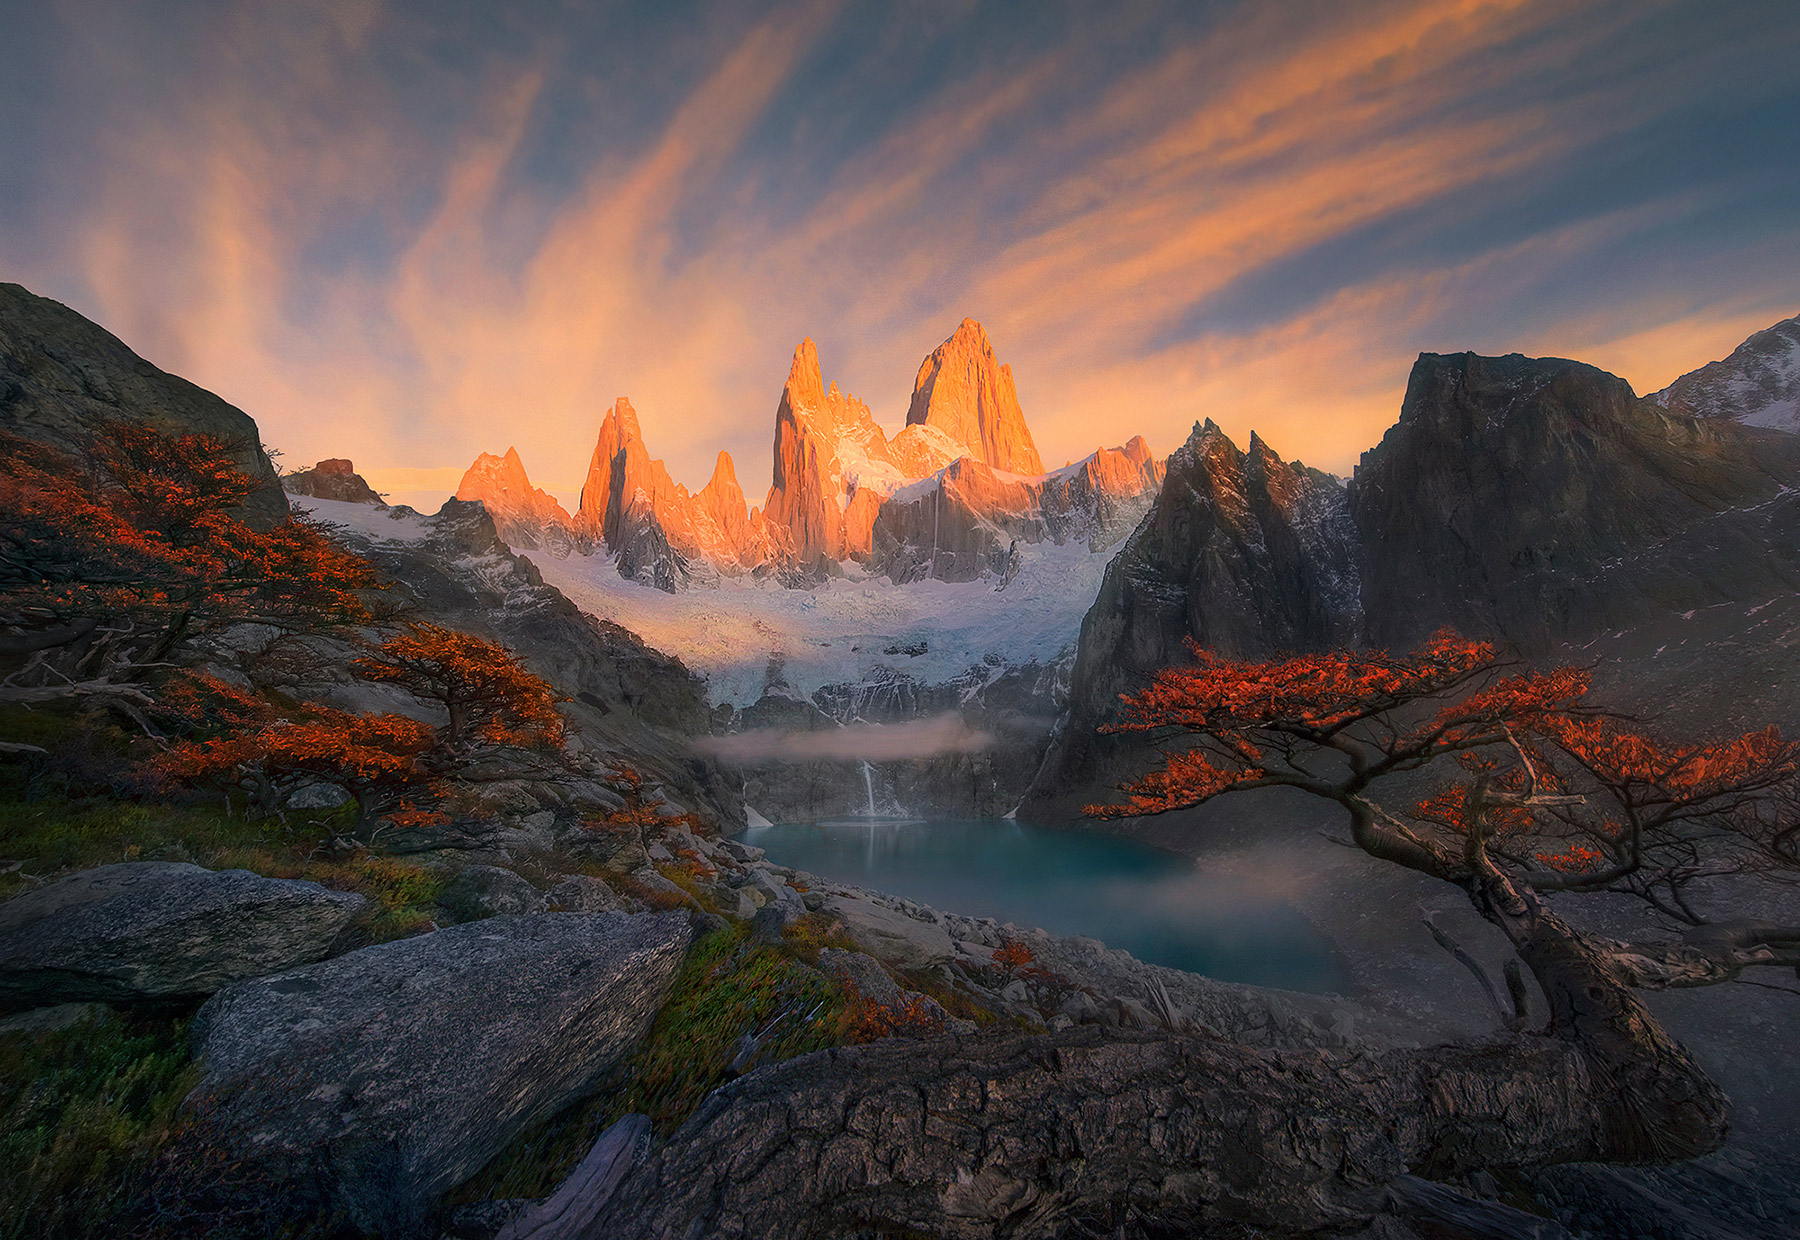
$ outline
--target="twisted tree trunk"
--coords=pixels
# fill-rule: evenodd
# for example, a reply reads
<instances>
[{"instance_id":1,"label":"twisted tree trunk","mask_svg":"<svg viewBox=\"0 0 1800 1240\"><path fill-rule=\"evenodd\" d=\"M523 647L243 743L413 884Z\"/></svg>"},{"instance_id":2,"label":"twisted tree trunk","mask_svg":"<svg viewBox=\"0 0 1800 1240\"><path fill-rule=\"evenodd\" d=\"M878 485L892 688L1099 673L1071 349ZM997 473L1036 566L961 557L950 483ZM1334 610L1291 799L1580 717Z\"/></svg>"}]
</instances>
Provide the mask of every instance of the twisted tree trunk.
<instances>
[{"instance_id":1,"label":"twisted tree trunk","mask_svg":"<svg viewBox=\"0 0 1800 1240\"><path fill-rule=\"evenodd\" d=\"M1471 896L1481 913L1504 932L1540 985L1550 1005L1548 1036L1574 1046L1590 1066L1606 1123L1603 1158L1618 1161L1690 1158L1717 1148L1725 1131L1727 1099L1682 1046L1664 1031L1612 967L1608 956L1570 928L1530 888L1515 884L1495 870L1474 883Z\"/></svg>"},{"instance_id":2,"label":"twisted tree trunk","mask_svg":"<svg viewBox=\"0 0 1800 1240\"><path fill-rule=\"evenodd\" d=\"M1562 1161L1686 1158L1716 1147L1724 1132L1725 1097L1585 942L1531 893L1492 871L1469 889L1479 908L1508 934L1551 1002L1550 1026L1544 1032L1387 1053L1275 1052L1168 1033L1121 1033L1085 1027L1049 1034L884 1043L820 1053L764 1069L718 1091L654 1158L623 1183L592 1234L623 1237L809 1238L901 1233L965 1240L1131 1234L1296 1233L1354 1227L1381 1210L1387 1184L1407 1172L1440 1180L1478 1170L1526 1170Z\"/></svg>"}]
</instances>

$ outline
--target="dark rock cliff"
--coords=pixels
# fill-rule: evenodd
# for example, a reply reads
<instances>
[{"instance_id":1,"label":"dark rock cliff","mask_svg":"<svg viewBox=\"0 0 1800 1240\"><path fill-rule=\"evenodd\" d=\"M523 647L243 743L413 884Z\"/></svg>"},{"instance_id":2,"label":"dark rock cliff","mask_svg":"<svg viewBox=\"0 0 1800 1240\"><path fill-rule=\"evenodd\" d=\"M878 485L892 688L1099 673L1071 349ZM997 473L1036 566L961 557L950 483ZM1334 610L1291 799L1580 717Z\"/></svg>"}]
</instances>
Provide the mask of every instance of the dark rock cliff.
<instances>
[{"instance_id":1,"label":"dark rock cliff","mask_svg":"<svg viewBox=\"0 0 1800 1240\"><path fill-rule=\"evenodd\" d=\"M1283 460L1257 436L1243 453L1209 419L1171 456L1160 496L1108 568L1099 595L1083 622L1067 712L1027 802L1068 813L1088 791L1112 783L1132 765L1141 746L1096 734L1121 694L1140 687L1156 669L1184 660L1187 639L1236 655L1257 656L1280 650L1355 644L1362 636L1357 540L1344 489L1332 476Z\"/></svg>"},{"instance_id":2,"label":"dark rock cliff","mask_svg":"<svg viewBox=\"0 0 1800 1240\"><path fill-rule=\"evenodd\" d=\"M0 283L0 429L55 445L83 457L119 421L141 422L169 434L205 433L226 441L239 468L260 483L245 504L245 518L256 524L274 523L286 515L288 505L277 477L261 446L256 425L249 415L185 379L164 372L135 354L112 334L62 304L36 295L16 284Z\"/></svg>"},{"instance_id":3,"label":"dark rock cliff","mask_svg":"<svg viewBox=\"0 0 1800 1240\"><path fill-rule=\"evenodd\" d=\"M1373 645L1409 645L1443 624L1538 651L1636 620L1651 597L1665 607L1704 605L1738 595L1766 573L1753 554L1704 568L1656 554L1767 500L1800 475L1800 438L1681 416L1636 397L1626 382L1594 367L1560 359L1465 355L1422 355L1413 370L1399 421L1363 459L1349 490L1362 548L1368 635Z\"/></svg>"},{"instance_id":4,"label":"dark rock cliff","mask_svg":"<svg viewBox=\"0 0 1800 1240\"><path fill-rule=\"evenodd\" d=\"M1141 687L1156 669L1184 660L1186 639L1238 657L1346 645L1409 646L1445 625L1543 657L1604 638L1640 662L1678 644L1716 661L1744 658L1742 643L1728 656L1691 640L1705 625L1674 632L1695 615L1765 607L1800 590L1800 435L1673 413L1604 371L1572 360L1422 354L1413 370L1399 421L1362 461L1347 489L1325 475L1284 463L1256 437L1242 454L1209 422L1172 458L1162 495L1115 560L1083 625L1067 715L1027 799L1026 812L1063 819L1149 759L1144 744L1095 735L1123 693ZM1659 678L1627 668L1602 670L1601 683L1628 693ZM1767 690L1755 704L1765 718L1788 718L1778 690ZM1777 662L1791 676L1793 642L1776 635ZM1627 631L1657 638L1646 644L1613 640Z\"/></svg>"}]
</instances>

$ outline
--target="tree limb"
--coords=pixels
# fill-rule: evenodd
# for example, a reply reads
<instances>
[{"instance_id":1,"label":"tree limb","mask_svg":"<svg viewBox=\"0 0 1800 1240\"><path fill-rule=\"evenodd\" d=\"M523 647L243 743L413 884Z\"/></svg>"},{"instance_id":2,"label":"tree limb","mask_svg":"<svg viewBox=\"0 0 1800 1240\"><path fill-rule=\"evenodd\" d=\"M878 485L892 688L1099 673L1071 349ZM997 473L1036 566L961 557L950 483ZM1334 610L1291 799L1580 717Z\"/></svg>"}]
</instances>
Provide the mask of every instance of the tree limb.
<instances>
[{"instance_id":1,"label":"tree limb","mask_svg":"<svg viewBox=\"0 0 1800 1240\"><path fill-rule=\"evenodd\" d=\"M1474 976L1504 1026L1512 1029L1516 1013L1507 1009L1487 972L1480 963L1436 924L1436 912L1430 912L1422 918L1422 923L1428 930L1438 945L1451 955Z\"/></svg>"},{"instance_id":2,"label":"tree limb","mask_svg":"<svg viewBox=\"0 0 1800 1240\"><path fill-rule=\"evenodd\" d=\"M80 617L67 624L53 628L18 634L0 634L0 657L21 655L71 644L92 632L99 625L95 617Z\"/></svg>"},{"instance_id":3,"label":"tree limb","mask_svg":"<svg viewBox=\"0 0 1800 1240\"><path fill-rule=\"evenodd\" d=\"M117 684L103 678L97 680L42 686L0 686L0 701L30 703L55 701L84 697L124 698L146 706L155 705L153 700L139 685Z\"/></svg>"},{"instance_id":4,"label":"tree limb","mask_svg":"<svg viewBox=\"0 0 1800 1240\"><path fill-rule=\"evenodd\" d=\"M1760 922L1702 926L1677 941L1634 943L1603 939L1593 941L1611 973L1625 984L1639 989L1664 990L1706 986L1736 980L1744 969L1762 966L1800 969L1800 927Z\"/></svg>"}]
</instances>

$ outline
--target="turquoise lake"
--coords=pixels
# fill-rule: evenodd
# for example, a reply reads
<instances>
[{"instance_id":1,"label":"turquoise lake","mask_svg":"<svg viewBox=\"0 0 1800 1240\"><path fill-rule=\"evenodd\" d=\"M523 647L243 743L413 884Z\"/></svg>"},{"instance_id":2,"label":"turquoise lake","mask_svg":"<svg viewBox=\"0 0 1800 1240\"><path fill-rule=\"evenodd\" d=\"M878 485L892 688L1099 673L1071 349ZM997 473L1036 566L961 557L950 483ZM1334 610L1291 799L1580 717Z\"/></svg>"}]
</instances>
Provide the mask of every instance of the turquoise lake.
<instances>
[{"instance_id":1,"label":"turquoise lake","mask_svg":"<svg viewBox=\"0 0 1800 1240\"><path fill-rule=\"evenodd\" d=\"M1087 832L1050 830L1008 820L885 821L877 819L805 824L779 824L750 830L739 838L766 851L770 861L839 881L883 890L950 912L1098 939L1146 961L1231 981L1319 992L1344 990L1345 978L1325 939L1287 902L1249 889L1232 876L1208 874L1194 863L1128 840Z\"/></svg>"}]
</instances>

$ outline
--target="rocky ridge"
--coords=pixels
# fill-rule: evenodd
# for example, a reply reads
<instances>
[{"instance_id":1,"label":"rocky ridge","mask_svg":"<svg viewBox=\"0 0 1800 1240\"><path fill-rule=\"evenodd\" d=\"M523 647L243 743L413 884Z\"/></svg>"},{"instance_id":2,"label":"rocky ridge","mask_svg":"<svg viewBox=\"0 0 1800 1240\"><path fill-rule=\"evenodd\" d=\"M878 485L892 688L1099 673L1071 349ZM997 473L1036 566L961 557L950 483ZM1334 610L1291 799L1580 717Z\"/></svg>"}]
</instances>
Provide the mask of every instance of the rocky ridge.
<instances>
[{"instance_id":1,"label":"rocky ridge","mask_svg":"<svg viewBox=\"0 0 1800 1240\"><path fill-rule=\"evenodd\" d=\"M1356 644L1362 638L1361 565L1356 531L1344 486L1333 476L1282 459L1257 435L1243 452L1209 419L1170 458L1160 494L1107 568L1098 596L1083 621L1064 717L1026 799L1039 812L1070 813L1101 786L1112 784L1142 759L1142 744L1097 734L1123 692L1137 688L1159 669L1184 660L1189 638L1229 654L1251 657L1279 650Z\"/></svg>"},{"instance_id":2,"label":"rocky ridge","mask_svg":"<svg viewBox=\"0 0 1800 1240\"><path fill-rule=\"evenodd\" d=\"M387 506L379 493L375 492L355 469L352 460L333 458L319 461L315 466L281 475L281 486L286 493L343 502L368 504L383 508Z\"/></svg>"},{"instance_id":3,"label":"rocky ridge","mask_svg":"<svg viewBox=\"0 0 1800 1240\"><path fill-rule=\"evenodd\" d=\"M1046 472L1019 405L1010 366L999 363L983 327L973 319L965 318L953 334L924 360L917 375L906 421L907 426L934 427L955 442L970 445L984 463L995 469L1031 477Z\"/></svg>"},{"instance_id":4,"label":"rocky ridge","mask_svg":"<svg viewBox=\"0 0 1800 1240\"><path fill-rule=\"evenodd\" d=\"M1159 483L1161 469L1140 439L1047 475L1020 409L1010 367L999 362L981 325L966 319L920 366L905 426L890 440L865 403L824 380L816 346L808 337L796 349L776 407L772 481L763 506L749 508L730 457L722 451L709 484L696 494L673 481L664 463L649 456L635 410L621 397L603 417L574 527L575 535L613 553L622 576L666 591L716 584L720 576L772 576L788 586L811 586L856 561L899 582L930 576L967 581L972 574L1006 574L1005 549L1015 536L1030 542L1079 536L1104 544L1136 519ZM508 540L558 551L568 539L555 533L555 514L514 498L525 486L523 468L502 475L485 453L465 478L457 498L481 500L496 512ZM923 570L918 562L920 484L955 496L957 530L943 532L955 549L939 566L927 550ZM908 491L898 511L887 511L900 490Z\"/></svg>"},{"instance_id":5,"label":"rocky ridge","mask_svg":"<svg viewBox=\"0 0 1800 1240\"><path fill-rule=\"evenodd\" d=\"M1728 626L1734 608L1763 609L1800 587L1800 437L1719 417L1690 417L1659 397L1639 399L1624 380L1578 361L1464 354L1419 356L1397 423L1363 458L1348 486L1301 468L1286 468L1256 437L1243 455L1210 423L1174 456L1160 498L1122 549L1083 625L1066 719L1027 800L1035 812L1064 817L1105 794L1124 771L1143 767L1144 746L1093 734L1124 693L1142 686L1156 669L1182 660L1187 639L1239 658L1338 646L1407 647L1444 625L1543 657L1559 651L1586 662L1588 644L1640 629L1669 635L1669 625L1700 613ZM1600 671L1600 683L1630 694L1653 669L1646 660ZM1790 721L1792 704L1764 687L1750 694L1770 720ZM1710 650L1701 625L1678 634L1682 646ZM1680 382L1670 392L1703 390Z\"/></svg>"},{"instance_id":6,"label":"rocky ridge","mask_svg":"<svg viewBox=\"0 0 1800 1240\"><path fill-rule=\"evenodd\" d=\"M1753 334L1726 359L1713 362L1677 379L1673 384L1649 397L1673 413L1705 419L1728 419L1745 424L1800 433L1800 315Z\"/></svg>"},{"instance_id":7,"label":"rocky ridge","mask_svg":"<svg viewBox=\"0 0 1800 1240\"><path fill-rule=\"evenodd\" d=\"M899 490L883 503L869 532L868 567L900 584L927 578L953 582L992 578L1002 590L1019 568L1018 544L1085 542L1094 553L1105 549L1133 527L1162 487L1165 465L1153 458L1140 436L1117 449L1100 448L1076 464L1033 478L1002 473L971 456L964 456L924 480Z\"/></svg>"},{"instance_id":8,"label":"rocky ridge","mask_svg":"<svg viewBox=\"0 0 1800 1240\"><path fill-rule=\"evenodd\" d=\"M1739 568L1732 560L1707 568L1670 562L1657 571L1617 572L1625 561L1676 543L1773 498L1800 478L1800 440L1788 434L1678 415L1635 395L1626 382L1597 368L1564 359L1423 354L1414 367L1399 420L1377 447L1365 454L1350 485L1351 509L1362 544L1367 639L1374 645L1411 645L1440 624L1541 650L1635 620L1647 599L1677 610L1755 591L1756 582L1721 579ZM1751 578L1761 576L1755 555L1745 557Z\"/></svg>"},{"instance_id":9,"label":"rocky ridge","mask_svg":"<svg viewBox=\"0 0 1800 1240\"><path fill-rule=\"evenodd\" d=\"M558 500L541 489L532 486L517 451L510 446L501 458L484 452L466 471L454 496L460 501L481 501L494 520L498 534L510 545L521 551L541 549L560 558L587 546L575 533L573 519ZM326 494L320 498L345 498Z\"/></svg>"}]
</instances>

